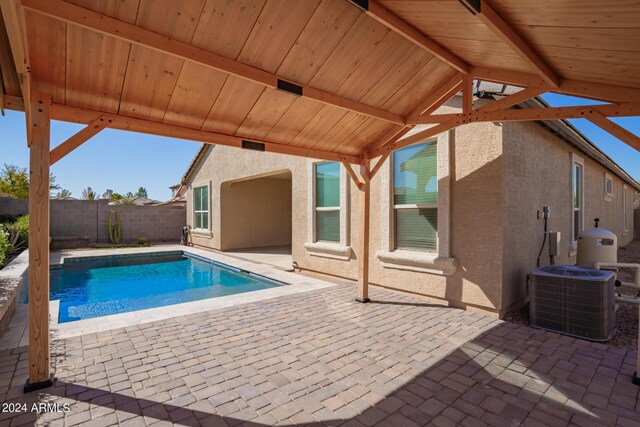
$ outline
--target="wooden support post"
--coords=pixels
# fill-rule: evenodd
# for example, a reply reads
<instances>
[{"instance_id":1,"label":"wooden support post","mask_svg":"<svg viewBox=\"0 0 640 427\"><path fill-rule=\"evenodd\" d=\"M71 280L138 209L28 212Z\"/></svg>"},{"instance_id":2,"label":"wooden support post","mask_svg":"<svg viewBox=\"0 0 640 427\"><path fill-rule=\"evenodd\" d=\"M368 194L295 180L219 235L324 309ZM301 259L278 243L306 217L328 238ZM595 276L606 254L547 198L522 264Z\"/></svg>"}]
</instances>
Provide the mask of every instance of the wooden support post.
<instances>
[{"instance_id":1,"label":"wooden support post","mask_svg":"<svg viewBox=\"0 0 640 427\"><path fill-rule=\"evenodd\" d=\"M32 91L31 100L31 122L27 125L31 127L30 160L29 217L29 257L28 280L29 342L28 356L29 362L29 378L24 388L25 393L54 385L50 377L49 320L49 186L50 168L49 161L50 139L50 115L51 97Z\"/></svg>"},{"instance_id":2,"label":"wooden support post","mask_svg":"<svg viewBox=\"0 0 640 427\"><path fill-rule=\"evenodd\" d=\"M473 105L473 76L469 74L464 76L463 85L463 93L462 104L463 114L469 115L472 111Z\"/></svg>"},{"instance_id":3,"label":"wooden support post","mask_svg":"<svg viewBox=\"0 0 640 427\"><path fill-rule=\"evenodd\" d=\"M636 371L634 372L633 379L632 378L633 384L640 385L640 303L638 306L639 325L638 334L638 345L637 358L637 362Z\"/></svg>"},{"instance_id":4,"label":"wooden support post","mask_svg":"<svg viewBox=\"0 0 640 427\"><path fill-rule=\"evenodd\" d=\"M358 258L358 288L356 301L364 303L371 301L368 296L369 274L369 254L370 212L370 183L369 162L365 161L360 168L360 174L363 180L362 184L359 188L359 222L360 226L359 239L360 252Z\"/></svg>"}]
</instances>

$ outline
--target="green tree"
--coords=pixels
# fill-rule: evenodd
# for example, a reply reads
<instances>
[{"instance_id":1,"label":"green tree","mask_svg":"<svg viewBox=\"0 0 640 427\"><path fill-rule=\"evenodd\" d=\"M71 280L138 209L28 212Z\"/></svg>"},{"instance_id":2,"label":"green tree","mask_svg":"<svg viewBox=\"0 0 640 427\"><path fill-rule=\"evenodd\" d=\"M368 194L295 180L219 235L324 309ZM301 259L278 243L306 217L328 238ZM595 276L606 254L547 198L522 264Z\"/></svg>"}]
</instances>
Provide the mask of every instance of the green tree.
<instances>
[{"instance_id":1,"label":"green tree","mask_svg":"<svg viewBox=\"0 0 640 427\"><path fill-rule=\"evenodd\" d=\"M118 205L129 205L134 204L132 200L118 193L112 193L109 198L110 203Z\"/></svg>"},{"instance_id":2,"label":"green tree","mask_svg":"<svg viewBox=\"0 0 640 427\"><path fill-rule=\"evenodd\" d=\"M139 197L148 198L148 194L147 190L143 187L139 187L139 188L136 193L135 196Z\"/></svg>"},{"instance_id":3,"label":"green tree","mask_svg":"<svg viewBox=\"0 0 640 427\"><path fill-rule=\"evenodd\" d=\"M57 193L56 192L55 198L58 199L65 199L71 197L71 192L65 189L62 189L62 190Z\"/></svg>"},{"instance_id":4,"label":"green tree","mask_svg":"<svg viewBox=\"0 0 640 427\"><path fill-rule=\"evenodd\" d=\"M87 200L94 200L98 199L98 197L97 193L93 191L91 187L87 187L87 188L83 190L82 195L82 199Z\"/></svg>"},{"instance_id":5,"label":"green tree","mask_svg":"<svg viewBox=\"0 0 640 427\"><path fill-rule=\"evenodd\" d=\"M4 193L15 198L28 198L29 194L29 175L26 168L19 168L18 166L4 163L4 168L0 173L0 193ZM55 184L55 176L50 175L50 191L60 190L60 186Z\"/></svg>"},{"instance_id":6,"label":"green tree","mask_svg":"<svg viewBox=\"0 0 640 427\"><path fill-rule=\"evenodd\" d=\"M137 196L131 192L127 192L124 197L129 198L133 198Z\"/></svg>"}]
</instances>

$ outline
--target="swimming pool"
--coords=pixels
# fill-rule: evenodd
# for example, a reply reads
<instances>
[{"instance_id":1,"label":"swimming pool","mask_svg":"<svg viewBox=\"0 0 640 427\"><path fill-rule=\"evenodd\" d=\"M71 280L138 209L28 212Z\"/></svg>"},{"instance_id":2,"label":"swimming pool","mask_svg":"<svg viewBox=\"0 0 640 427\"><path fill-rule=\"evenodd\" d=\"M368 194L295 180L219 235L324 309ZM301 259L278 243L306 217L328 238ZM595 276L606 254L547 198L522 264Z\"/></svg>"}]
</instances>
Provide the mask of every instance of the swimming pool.
<instances>
[{"instance_id":1,"label":"swimming pool","mask_svg":"<svg viewBox=\"0 0 640 427\"><path fill-rule=\"evenodd\" d=\"M123 256L88 259L79 258L66 260L61 268L50 270L50 300L60 300L58 323L62 323L110 315L235 294L271 288L285 284L210 260L189 254L170 253L168 254L147 254L143 256Z\"/></svg>"}]
</instances>

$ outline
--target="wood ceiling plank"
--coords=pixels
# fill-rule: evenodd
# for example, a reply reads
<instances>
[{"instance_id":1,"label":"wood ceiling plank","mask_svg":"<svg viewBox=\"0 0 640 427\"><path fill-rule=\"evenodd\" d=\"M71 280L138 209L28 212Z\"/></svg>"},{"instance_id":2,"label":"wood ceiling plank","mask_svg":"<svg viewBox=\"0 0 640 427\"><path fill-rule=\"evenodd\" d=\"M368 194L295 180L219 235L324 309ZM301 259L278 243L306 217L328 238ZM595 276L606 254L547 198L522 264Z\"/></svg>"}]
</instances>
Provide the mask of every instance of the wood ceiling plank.
<instances>
[{"instance_id":1,"label":"wood ceiling plank","mask_svg":"<svg viewBox=\"0 0 640 427\"><path fill-rule=\"evenodd\" d=\"M367 117L351 112L343 116L320 138L318 140L313 146L316 149L328 151L333 151L337 145L364 123L367 119Z\"/></svg>"},{"instance_id":2,"label":"wood ceiling plank","mask_svg":"<svg viewBox=\"0 0 640 427\"><path fill-rule=\"evenodd\" d=\"M30 47L29 51L32 83L32 90L50 95L54 102L64 104L66 100L65 92L66 70L66 23L39 14L26 11L25 16L27 31Z\"/></svg>"},{"instance_id":3,"label":"wood ceiling plank","mask_svg":"<svg viewBox=\"0 0 640 427\"><path fill-rule=\"evenodd\" d=\"M421 48L425 50L445 63L463 73L468 73L470 68L468 63L427 36L422 32L391 11L387 9L382 5L374 0L369 0L365 11L368 15L382 23L390 29Z\"/></svg>"},{"instance_id":4,"label":"wood ceiling plank","mask_svg":"<svg viewBox=\"0 0 640 427\"><path fill-rule=\"evenodd\" d=\"M614 28L590 27L586 28L576 27L561 27L534 25L518 25L513 27L523 35L537 48L541 49L549 47L552 48L556 47L578 49L589 49L613 51L628 52L640 52L640 43L637 42L640 38L640 24L638 28Z\"/></svg>"},{"instance_id":5,"label":"wood ceiling plank","mask_svg":"<svg viewBox=\"0 0 640 427\"><path fill-rule=\"evenodd\" d=\"M130 48L130 44L101 34L68 24L66 42L66 103L77 107L94 109L111 113L117 112L119 107Z\"/></svg>"},{"instance_id":6,"label":"wood ceiling plank","mask_svg":"<svg viewBox=\"0 0 640 427\"><path fill-rule=\"evenodd\" d=\"M310 81L310 85L322 90L333 93L340 87L367 57L381 42L388 33L389 30L377 22L372 20L364 14L361 14L341 42L335 49L312 80Z\"/></svg>"},{"instance_id":7,"label":"wood ceiling plank","mask_svg":"<svg viewBox=\"0 0 640 427\"><path fill-rule=\"evenodd\" d=\"M292 0L280 0L266 3L238 58L239 61L272 73L276 71L282 62L319 5L320 0L308 0L304 1Z\"/></svg>"},{"instance_id":8,"label":"wood ceiling plank","mask_svg":"<svg viewBox=\"0 0 640 427\"><path fill-rule=\"evenodd\" d=\"M123 89L120 110L125 115L159 121L163 119L170 101L181 70L184 63L183 59L168 56L160 52L135 44L131 49ZM157 7L156 3L151 0L141 0L136 25L147 30L159 32L179 41L190 42L195 32L196 26L205 4L205 0L186 2L179 0L163 0L163 7ZM205 105L192 106L194 110L207 108Z\"/></svg>"},{"instance_id":9,"label":"wood ceiling plank","mask_svg":"<svg viewBox=\"0 0 640 427\"><path fill-rule=\"evenodd\" d=\"M505 19L513 25L538 25L564 27L602 28L638 28L640 21L640 9L636 0L612 0L608 1L596 0L565 1L549 0L520 0L516 1L504 0L492 0L492 5Z\"/></svg>"},{"instance_id":10,"label":"wood ceiling plank","mask_svg":"<svg viewBox=\"0 0 640 427\"><path fill-rule=\"evenodd\" d=\"M475 12L475 16L489 28L505 43L510 47L538 74L552 87L559 87L561 79L557 72L548 65L547 60L534 50L526 40L512 28L509 22L505 21L501 15L485 0L480 0L479 7L475 6L477 2L470 0L461 0L467 4L469 8Z\"/></svg>"},{"instance_id":11,"label":"wood ceiling plank","mask_svg":"<svg viewBox=\"0 0 640 427\"><path fill-rule=\"evenodd\" d=\"M230 134L234 134L253 106L265 89L263 85L245 80L234 76L229 76L225 83L208 115L206 120L202 127L203 130Z\"/></svg>"},{"instance_id":12,"label":"wood ceiling plank","mask_svg":"<svg viewBox=\"0 0 640 427\"><path fill-rule=\"evenodd\" d=\"M324 106L309 122L299 134L291 141L291 145L298 145L303 146L310 145L312 146L322 140L335 124L347 114L346 111Z\"/></svg>"},{"instance_id":13,"label":"wood ceiling plank","mask_svg":"<svg viewBox=\"0 0 640 427\"><path fill-rule=\"evenodd\" d=\"M254 105L251 110L244 119L241 125L235 133L244 137L264 139L297 98L290 94L275 90L276 89L266 88Z\"/></svg>"},{"instance_id":14,"label":"wood ceiling plank","mask_svg":"<svg viewBox=\"0 0 640 427\"><path fill-rule=\"evenodd\" d=\"M305 128L324 106L316 102L303 98L296 98L294 102L267 135L267 139L280 141L283 143L291 143L298 134Z\"/></svg>"},{"instance_id":15,"label":"wood ceiling plank","mask_svg":"<svg viewBox=\"0 0 640 427\"><path fill-rule=\"evenodd\" d=\"M301 32L295 40L291 39L286 41L290 46L288 53L275 72L281 76L286 77L306 85L318 71L320 67L342 39L358 16L357 11L344 2L332 0L323 0L316 9ZM298 98L285 93L267 89L261 95L237 131L237 135L245 135L263 138L268 135Z\"/></svg>"},{"instance_id":16,"label":"wood ceiling plank","mask_svg":"<svg viewBox=\"0 0 640 427\"><path fill-rule=\"evenodd\" d=\"M412 112L420 102L424 100L425 94L430 93L436 90L436 85L441 82L445 75L449 75L457 72L439 61L433 60L429 62L417 73L400 89L387 100L383 105L393 111L397 111L405 117Z\"/></svg>"},{"instance_id":17,"label":"wood ceiling plank","mask_svg":"<svg viewBox=\"0 0 640 427\"><path fill-rule=\"evenodd\" d=\"M71 3L108 16L113 18L133 24L136 22L140 4L140 0L65 0Z\"/></svg>"},{"instance_id":18,"label":"wood ceiling plank","mask_svg":"<svg viewBox=\"0 0 640 427\"><path fill-rule=\"evenodd\" d=\"M323 0L314 13L277 70L277 74L285 78L305 84L310 82L336 47L344 38L359 16L359 11L343 0Z\"/></svg>"},{"instance_id":19,"label":"wood ceiling plank","mask_svg":"<svg viewBox=\"0 0 640 427\"><path fill-rule=\"evenodd\" d=\"M394 125L373 120L366 118L360 125L356 127L349 133L344 133L341 138L335 138L336 142L331 151L336 151L353 154L358 154L362 151L362 147L378 139L381 134L388 130L391 126L395 127Z\"/></svg>"},{"instance_id":20,"label":"wood ceiling plank","mask_svg":"<svg viewBox=\"0 0 640 427\"><path fill-rule=\"evenodd\" d=\"M193 45L236 60L264 6L264 0L250 0L238 2L219 2L210 0L206 2L192 40ZM165 122L178 125L194 127L200 129L211 115L213 107L229 76L228 74L193 63L186 62L182 67L163 120ZM227 36L231 33L235 34L231 39Z\"/></svg>"},{"instance_id":21,"label":"wood ceiling plank","mask_svg":"<svg viewBox=\"0 0 640 427\"><path fill-rule=\"evenodd\" d=\"M399 69L398 65L417 59L415 64L411 64L413 68L421 66L419 64L433 58L419 49L407 43L402 43L402 38L393 32L388 32L382 40L357 66L343 83L337 89L336 93L356 99L361 100L370 92L380 85L385 86L393 79L393 73Z\"/></svg>"},{"instance_id":22,"label":"wood ceiling plank","mask_svg":"<svg viewBox=\"0 0 640 427\"><path fill-rule=\"evenodd\" d=\"M21 96L21 91L20 84L14 63L9 41L1 11L0 8L0 69L2 72L2 82L4 85L4 89L7 94L11 96Z\"/></svg>"}]
</instances>

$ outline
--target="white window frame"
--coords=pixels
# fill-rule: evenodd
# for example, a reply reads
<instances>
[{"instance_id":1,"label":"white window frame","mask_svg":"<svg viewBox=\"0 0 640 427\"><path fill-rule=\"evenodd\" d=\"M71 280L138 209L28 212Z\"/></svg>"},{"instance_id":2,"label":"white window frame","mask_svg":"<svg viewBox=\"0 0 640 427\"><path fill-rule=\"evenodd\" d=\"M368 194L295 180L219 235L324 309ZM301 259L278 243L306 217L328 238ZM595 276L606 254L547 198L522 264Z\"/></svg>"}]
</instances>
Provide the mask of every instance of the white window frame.
<instances>
[{"instance_id":1,"label":"white window frame","mask_svg":"<svg viewBox=\"0 0 640 427\"><path fill-rule=\"evenodd\" d=\"M614 183L613 179L611 175L605 172L604 175L604 200L608 202L612 201L614 197ZM611 191L608 191L607 186L608 183L611 183Z\"/></svg>"},{"instance_id":2,"label":"white window frame","mask_svg":"<svg viewBox=\"0 0 640 427\"><path fill-rule=\"evenodd\" d=\"M578 182L580 197L578 210L580 211L578 233L584 229L584 201L585 187L584 185L585 169L584 159L572 152L571 160L570 175L570 195L571 217L571 224L572 250L570 255L573 255L577 248L578 235L574 236L575 224L575 214L576 208L574 207L573 192L574 191L573 184L574 180L573 178L575 165L579 165L581 169L580 181Z\"/></svg>"},{"instance_id":3,"label":"white window frame","mask_svg":"<svg viewBox=\"0 0 640 427\"><path fill-rule=\"evenodd\" d=\"M394 216L395 208L393 196L393 168L391 155L386 159L385 163L378 173L381 182L382 236L382 250L375 253L384 268L394 269L448 276L454 275L457 270L458 262L451 255L451 175L453 158L450 154L455 148L455 129L418 143L437 141L437 169L438 201L437 205L438 213L437 252L417 251L395 249L395 239L394 232L395 220ZM414 205L418 206L432 206L430 205Z\"/></svg>"},{"instance_id":4,"label":"white window frame","mask_svg":"<svg viewBox=\"0 0 640 427\"><path fill-rule=\"evenodd\" d=\"M310 192L308 199L307 230L307 241L303 244L309 255L345 261L350 260L352 255L352 250L350 246L350 188L350 179L343 165L339 163L340 169L340 204L339 208L340 214L340 238L339 242L333 242L317 241L316 236L316 214L317 210L332 210L336 208L316 208L316 164L329 163L326 161L308 160L308 180Z\"/></svg>"},{"instance_id":5,"label":"white window frame","mask_svg":"<svg viewBox=\"0 0 640 427\"><path fill-rule=\"evenodd\" d=\"M397 243L395 234L396 226L396 211L400 209L439 209L438 203L433 204L394 204L390 214L391 214L391 229L389 230L391 241L391 249L394 251L401 251L437 254L439 245L439 237L436 229L436 249L433 251L421 251L417 250L413 251L405 249L401 249L397 248ZM390 182L390 190L391 194L390 197L392 201L395 201L394 169L394 152L389 157L389 165L391 173ZM426 143L437 143L437 140L432 139L411 145L418 145ZM436 183L439 199L439 182ZM440 160L436 157L436 164Z\"/></svg>"},{"instance_id":6,"label":"white window frame","mask_svg":"<svg viewBox=\"0 0 640 427\"><path fill-rule=\"evenodd\" d=\"M213 234L211 233L212 227L212 218L211 211L212 213L211 181L204 181L192 184L190 189L191 195L191 201L192 225L193 223L192 233L197 234L208 236L210 237ZM196 211L195 206L195 190L203 187L207 187L208 199L208 211ZM208 221L207 228L196 228L196 220L195 220L197 212L208 212Z\"/></svg>"},{"instance_id":7,"label":"white window frame","mask_svg":"<svg viewBox=\"0 0 640 427\"><path fill-rule=\"evenodd\" d=\"M629 231L629 221L627 209L628 207L628 188L626 184L623 184L622 196L623 214L623 236L627 235Z\"/></svg>"}]
</instances>

